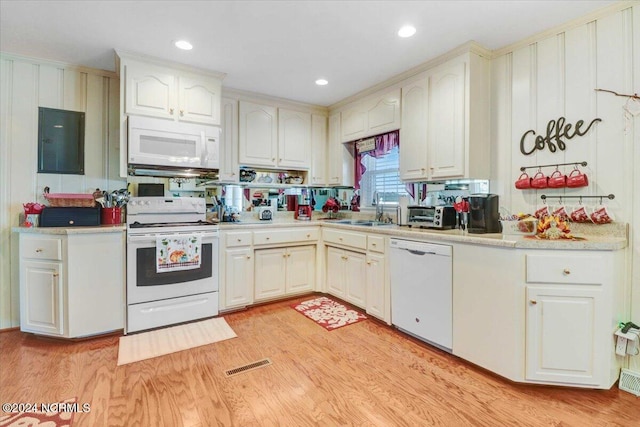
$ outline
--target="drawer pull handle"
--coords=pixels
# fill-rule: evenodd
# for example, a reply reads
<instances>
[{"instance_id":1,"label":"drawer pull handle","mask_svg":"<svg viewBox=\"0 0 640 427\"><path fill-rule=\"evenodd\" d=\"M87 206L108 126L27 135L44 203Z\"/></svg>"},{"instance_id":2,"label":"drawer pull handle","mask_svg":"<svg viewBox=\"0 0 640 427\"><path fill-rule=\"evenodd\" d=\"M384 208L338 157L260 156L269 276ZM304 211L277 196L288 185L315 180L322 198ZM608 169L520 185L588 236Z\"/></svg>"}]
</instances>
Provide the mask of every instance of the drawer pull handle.
<instances>
[{"instance_id":1,"label":"drawer pull handle","mask_svg":"<svg viewBox=\"0 0 640 427\"><path fill-rule=\"evenodd\" d=\"M372 243L373 248L374 247L378 245L376 243Z\"/></svg>"},{"instance_id":2,"label":"drawer pull handle","mask_svg":"<svg viewBox=\"0 0 640 427\"><path fill-rule=\"evenodd\" d=\"M43 252L43 249L42 248L38 248L34 251L37 253L39 253Z\"/></svg>"},{"instance_id":3,"label":"drawer pull handle","mask_svg":"<svg viewBox=\"0 0 640 427\"><path fill-rule=\"evenodd\" d=\"M530 302L532 305L536 305L537 303L537 301L535 300L530 300Z\"/></svg>"},{"instance_id":4,"label":"drawer pull handle","mask_svg":"<svg viewBox=\"0 0 640 427\"><path fill-rule=\"evenodd\" d=\"M270 237L266 237L266 240L270 240Z\"/></svg>"},{"instance_id":5,"label":"drawer pull handle","mask_svg":"<svg viewBox=\"0 0 640 427\"><path fill-rule=\"evenodd\" d=\"M571 274L570 270L568 269L564 269L563 272L564 275L567 276Z\"/></svg>"},{"instance_id":6,"label":"drawer pull handle","mask_svg":"<svg viewBox=\"0 0 640 427\"><path fill-rule=\"evenodd\" d=\"M307 234L306 237L309 238L311 237L311 234Z\"/></svg>"}]
</instances>

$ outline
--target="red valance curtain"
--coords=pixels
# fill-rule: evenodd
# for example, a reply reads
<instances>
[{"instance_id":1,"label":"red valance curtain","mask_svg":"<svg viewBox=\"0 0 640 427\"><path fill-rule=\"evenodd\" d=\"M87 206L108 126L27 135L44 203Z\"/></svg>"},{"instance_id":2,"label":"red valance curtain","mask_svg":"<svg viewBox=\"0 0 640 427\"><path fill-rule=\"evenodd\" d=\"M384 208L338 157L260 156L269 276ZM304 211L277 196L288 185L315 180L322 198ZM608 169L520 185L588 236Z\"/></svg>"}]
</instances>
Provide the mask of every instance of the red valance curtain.
<instances>
[{"instance_id":1,"label":"red valance curtain","mask_svg":"<svg viewBox=\"0 0 640 427\"><path fill-rule=\"evenodd\" d=\"M362 162L364 156L368 155L375 158L378 158L383 156L390 152L394 147L399 147L399 131L397 130L381 135L375 136L375 150L360 153L356 144L355 163L355 178L354 185L355 189L359 189L362 176L365 173L366 169Z\"/></svg>"}]
</instances>

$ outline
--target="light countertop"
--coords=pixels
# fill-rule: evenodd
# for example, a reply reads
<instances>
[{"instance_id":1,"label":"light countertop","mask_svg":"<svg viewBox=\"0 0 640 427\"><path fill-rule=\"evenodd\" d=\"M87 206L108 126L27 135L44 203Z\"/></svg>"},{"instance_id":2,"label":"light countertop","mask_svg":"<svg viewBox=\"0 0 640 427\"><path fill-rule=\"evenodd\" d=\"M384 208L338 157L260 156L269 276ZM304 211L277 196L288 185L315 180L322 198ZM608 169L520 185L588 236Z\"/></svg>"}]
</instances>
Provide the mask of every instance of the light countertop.
<instances>
[{"instance_id":1,"label":"light countertop","mask_svg":"<svg viewBox=\"0 0 640 427\"><path fill-rule=\"evenodd\" d=\"M23 233L57 235L87 234L110 233L124 233L127 227L123 224L116 225L85 226L71 227L13 227L12 232Z\"/></svg>"},{"instance_id":2,"label":"light countertop","mask_svg":"<svg viewBox=\"0 0 640 427\"><path fill-rule=\"evenodd\" d=\"M565 239L555 240L540 239L535 237L524 237L497 233L489 234L470 234L457 229L447 230L421 229L395 225L369 226L364 226L349 224L339 224L329 220L321 220L301 221L288 219L267 221L251 220L240 222L230 222L220 223L220 230L277 228L315 226L329 227L362 232L381 234L391 237L421 240L504 247L509 248L575 250L617 250L625 248L628 244L626 225L619 225L613 230L601 226L581 227L574 235L585 240L569 240Z\"/></svg>"}]
</instances>

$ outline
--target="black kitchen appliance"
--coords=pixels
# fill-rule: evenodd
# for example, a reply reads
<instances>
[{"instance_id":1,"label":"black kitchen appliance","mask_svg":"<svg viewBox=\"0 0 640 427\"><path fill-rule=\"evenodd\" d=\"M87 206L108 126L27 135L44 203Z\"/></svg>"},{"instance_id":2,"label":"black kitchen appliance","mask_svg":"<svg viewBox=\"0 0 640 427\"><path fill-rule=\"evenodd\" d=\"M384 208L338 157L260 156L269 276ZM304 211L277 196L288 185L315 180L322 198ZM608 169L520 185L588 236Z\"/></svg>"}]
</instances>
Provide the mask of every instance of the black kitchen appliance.
<instances>
[{"instance_id":1,"label":"black kitchen appliance","mask_svg":"<svg viewBox=\"0 0 640 427\"><path fill-rule=\"evenodd\" d=\"M138 197L164 197L164 184L160 183L139 183L138 186Z\"/></svg>"},{"instance_id":2,"label":"black kitchen appliance","mask_svg":"<svg viewBox=\"0 0 640 427\"><path fill-rule=\"evenodd\" d=\"M41 213L39 223L40 227L64 227L87 226L99 226L101 223L100 207L45 207Z\"/></svg>"},{"instance_id":3,"label":"black kitchen appliance","mask_svg":"<svg viewBox=\"0 0 640 427\"><path fill-rule=\"evenodd\" d=\"M492 194L474 194L469 196L469 215L468 232L473 234L496 233L501 233L501 225L499 219L499 199L498 195Z\"/></svg>"}]
</instances>

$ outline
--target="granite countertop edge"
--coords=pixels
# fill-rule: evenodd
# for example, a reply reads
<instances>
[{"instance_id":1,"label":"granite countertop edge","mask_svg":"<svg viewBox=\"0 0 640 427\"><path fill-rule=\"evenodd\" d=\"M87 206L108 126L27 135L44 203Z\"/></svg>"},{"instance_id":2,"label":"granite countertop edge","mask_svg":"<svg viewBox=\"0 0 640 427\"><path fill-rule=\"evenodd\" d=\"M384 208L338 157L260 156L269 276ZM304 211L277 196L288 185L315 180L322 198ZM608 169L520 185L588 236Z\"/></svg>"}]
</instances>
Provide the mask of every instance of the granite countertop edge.
<instances>
[{"instance_id":1,"label":"granite countertop edge","mask_svg":"<svg viewBox=\"0 0 640 427\"><path fill-rule=\"evenodd\" d=\"M318 226L387 235L391 237L415 239L420 240L470 244L499 247L523 249L587 250L619 250L628 247L628 239L621 237L611 237L596 235L578 235L586 240L554 240L534 239L497 233L487 234L471 234L457 230L445 230L415 229L396 225L370 226L362 226L350 224L339 224L329 221L318 220L302 221L297 220L281 221L255 221L220 223L220 231L248 229L299 227L312 226Z\"/></svg>"},{"instance_id":2,"label":"granite countertop edge","mask_svg":"<svg viewBox=\"0 0 640 427\"><path fill-rule=\"evenodd\" d=\"M121 233L126 232L126 226L122 223L117 225L84 226L74 227L13 227L12 232L31 234L64 235L83 234Z\"/></svg>"}]
</instances>

